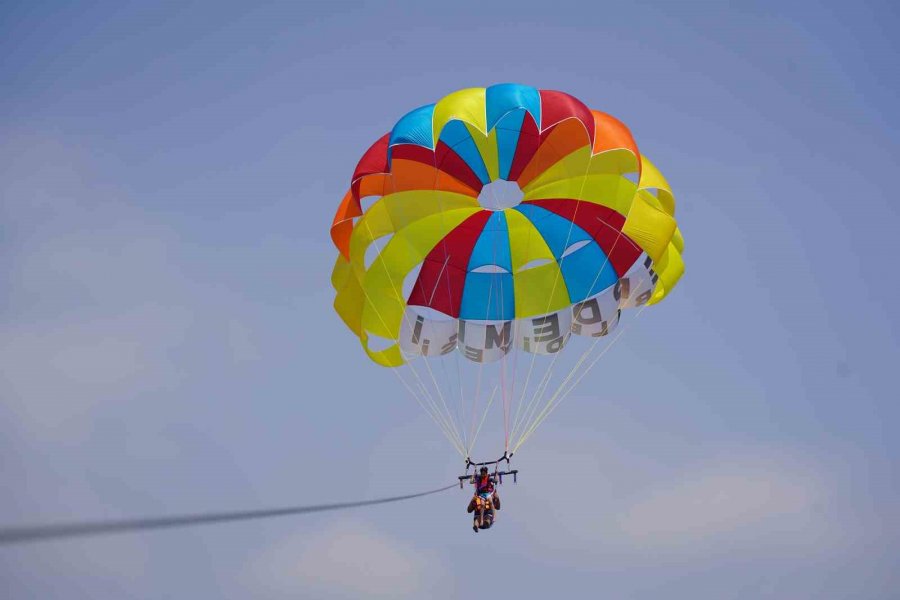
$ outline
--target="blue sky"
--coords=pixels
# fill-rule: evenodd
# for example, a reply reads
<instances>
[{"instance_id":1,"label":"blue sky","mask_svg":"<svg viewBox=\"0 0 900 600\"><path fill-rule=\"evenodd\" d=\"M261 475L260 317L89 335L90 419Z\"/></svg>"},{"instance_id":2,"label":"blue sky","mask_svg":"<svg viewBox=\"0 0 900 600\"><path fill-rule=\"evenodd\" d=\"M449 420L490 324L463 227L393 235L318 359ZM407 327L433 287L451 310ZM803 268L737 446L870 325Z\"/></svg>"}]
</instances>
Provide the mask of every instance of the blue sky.
<instances>
[{"instance_id":1,"label":"blue sky","mask_svg":"<svg viewBox=\"0 0 900 600\"><path fill-rule=\"evenodd\" d=\"M458 457L389 373L369 363L331 309L329 222L360 154L403 113L460 88L509 81L566 91L623 120L675 189L688 273L672 297L645 313L517 457L524 476L517 487L503 486L506 503L496 529L476 536L467 528L462 491L355 512L0 549L0 576L9 597L121 598L126 597L267 598L460 597L485 573L479 594L541 598L554 594L640 598L888 598L899 586L900 530L896 383L900 290L892 277L900 224L892 175L898 162L898 8L890 3L668 3L604 6L592 2L366 3L12 3L0 10L0 389L3 523L114 517L348 500L436 488L459 470Z\"/></svg>"}]
</instances>

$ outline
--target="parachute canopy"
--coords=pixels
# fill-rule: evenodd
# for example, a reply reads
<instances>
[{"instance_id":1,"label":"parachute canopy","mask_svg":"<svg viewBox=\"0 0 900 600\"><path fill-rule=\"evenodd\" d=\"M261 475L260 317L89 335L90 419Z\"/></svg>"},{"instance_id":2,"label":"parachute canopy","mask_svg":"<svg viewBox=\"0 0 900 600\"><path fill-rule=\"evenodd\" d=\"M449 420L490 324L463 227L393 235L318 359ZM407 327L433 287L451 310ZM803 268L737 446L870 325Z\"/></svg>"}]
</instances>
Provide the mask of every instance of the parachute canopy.
<instances>
[{"instance_id":1,"label":"parachute canopy","mask_svg":"<svg viewBox=\"0 0 900 600\"><path fill-rule=\"evenodd\" d=\"M335 310L376 364L399 368L416 357L438 357L453 353L475 363L499 362L516 349L531 354L557 354L572 336L603 337L618 325L621 309L658 303L673 289L683 272L683 240L676 224L674 197L664 177L639 150L628 128L613 116L592 109L566 93L514 84L459 90L432 104L410 111L366 151L358 163L331 226L331 235L338 252L332 278Z\"/></svg>"}]
</instances>

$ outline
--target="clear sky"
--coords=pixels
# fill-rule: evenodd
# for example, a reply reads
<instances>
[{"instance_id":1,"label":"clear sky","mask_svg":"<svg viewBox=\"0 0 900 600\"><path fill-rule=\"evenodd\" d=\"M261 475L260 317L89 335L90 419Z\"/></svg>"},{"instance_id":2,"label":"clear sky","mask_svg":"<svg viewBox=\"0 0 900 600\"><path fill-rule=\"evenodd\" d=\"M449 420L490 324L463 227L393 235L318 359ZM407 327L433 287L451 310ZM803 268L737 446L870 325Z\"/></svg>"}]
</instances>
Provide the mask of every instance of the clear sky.
<instances>
[{"instance_id":1,"label":"clear sky","mask_svg":"<svg viewBox=\"0 0 900 600\"><path fill-rule=\"evenodd\" d=\"M468 527L463 491L352 512L0 549L0 577L6 598L453 598L471 594L494 597L725 598L888 599L900 588L900 493L897 385L900 287L895 280L899 223L894 174L900 157L898 10L895 2L749 3L450 2L188 3L3 2L0 17L0 515L3 524L262 507L359 499L436 488L458 473L459 459L390 373L369 363L331 309L329 222L360 154L405 112L461 88L510 81L568 92L624 121L673 186L686 245L687 274L671 297L645 314L521 452L519 486L503 486L505 505L495 529L476 536Z\"/></svg>"}]
</instances>

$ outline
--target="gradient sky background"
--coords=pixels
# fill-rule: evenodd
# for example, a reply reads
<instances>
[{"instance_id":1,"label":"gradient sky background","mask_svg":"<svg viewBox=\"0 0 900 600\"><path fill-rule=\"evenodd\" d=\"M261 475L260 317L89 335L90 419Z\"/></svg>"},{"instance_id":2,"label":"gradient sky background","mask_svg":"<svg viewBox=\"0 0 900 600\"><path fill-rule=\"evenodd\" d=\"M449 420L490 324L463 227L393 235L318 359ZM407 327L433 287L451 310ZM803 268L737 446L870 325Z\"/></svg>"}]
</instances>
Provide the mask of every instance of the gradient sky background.
<instances>
[{"instance_id":1,"label":"gradient sky background","mask_svg":"<svg viewBox=\"0 0 900 600\"><path fill-rule=\"evenodd\" d=\"M390 373L369 363L332 310L330 220L360 154L405 112L460 88L509 81L565 91L623 120L674 187L686 243L687 274L673 296L645 314L520 453L521 484L504 487L506 505L495 529L476 536L469 530L463 491L358 511L144 534L0 548L0 579L6 598L365 598L545 597L887 599L900 590L900 494L897 385L900 287L893 276L900 247L894 174L899 160L897 3L596 3L282 3L65 3L4 2L0 14L0 516L2 524L163 514L349 500L436 488L458 473L459 459Z\"/></svg>"}]
</instances>

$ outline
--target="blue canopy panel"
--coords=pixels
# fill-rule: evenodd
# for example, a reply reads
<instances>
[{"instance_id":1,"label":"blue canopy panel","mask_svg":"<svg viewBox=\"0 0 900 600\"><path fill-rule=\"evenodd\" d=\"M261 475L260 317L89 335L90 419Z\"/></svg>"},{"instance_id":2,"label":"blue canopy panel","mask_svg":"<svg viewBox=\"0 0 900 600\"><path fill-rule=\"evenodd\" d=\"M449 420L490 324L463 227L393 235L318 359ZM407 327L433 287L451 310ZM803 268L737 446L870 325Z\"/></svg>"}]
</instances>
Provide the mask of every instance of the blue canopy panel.
<instances>
[{"instance_id":1,"label":"blue canopy panel","mask_svg":"<svg viewBox=\"0 0 900 600\"><path fill-rule=\"evenodd\" d=\"M467 273L459 318L463 320L480 321L500 321L511 320L515 317L514 304L513 276L509 273Z\"/></svg>"},{"instance_id":2,"label":"blue canopy panel","mask_svg":"<svg viewBox=\"0 0 900 600\"><path fill-rule=\"evenodd\" d=\"M488 320L493 321L510 320L514 318L515 310L512 269L508 230L505 216L501 210L491 214L472 251L469 262L464 287L459 318L465 320ZM480 268L488 272L472 272Z\"/></svg>"},{"instance_id":3,"label":"blue canopy panel","mask_svg":"<svg viewBox=\"0 0 900 600\"><path fill-rule=\"evenodd\" d=\"M444 127L439 136L439 140L443 142L453 150L468 165L481 181L484 184L490 183L491 180L480 152L468 129L462 121L456 120L451 120Z\"/></svg>"},{"instance_id":4,"label":"blue canopy panel","mask_svg":"<svg viewBox=\"0 0 900 600\"><path fill-rule=\"evenodd\" d=\"M486 114L488 131L495 127L506 114L517 109L523 109L530 112L536 123L541 123L541 101L539 91L535 88L518 84L506 83L491 86L486 89Z\"/></svg>"},{"instance_id":5,"label":"blue canopy panel","mask_svg":"<svg viewBox=\"0 0 900 600\"><path fill-rule=\"evenodd\" d=\"M502 211L492 212L474 246L466 270L470 272L487 265L497 265L508 273L512 273L512 267L510 245L506 217Z\"/></svg>"},{"instance_id":6,"label":"blue canopy panel","mask_svg":"<svg viewBox=\"0 0 900 600\"><path fill-rule=\"evenodd\" d=\"M525 113L530 113L535 123L540 123L541 111L540 93L536 88L510 83L491 86L486 89L486 111L488 131L497 128L499 178L508 180L511 167L514 158Z\"/></svg>"},{"instance_id":7,"label":"blue canopy panel","mask_svg":"<svg viewBox=\"0 0 900 600\"><path fill-rule=\"evenodd\" d=\"M524 109L517 109L507 113L499 121L496 128L498 155L499 178L508 180L510 171L515 155L518 143L521 128L526 112Z\"/></svg>"},{"instance_id":8,"label":"blue canopy panel","mask_svg":"<svg viewBox=\"0 0 900 600\"><path fill-rule=\"evenodd\" d=\"M615 284L618 278L606 255L594 239L583 229L574 223L550 211L532 204L523 204L514 208L530 220L544 239L560 266L561 272L572 302L580 302ZM577 244L582 246L565 255L566 250Z\"/></svg>"},{"instance_id":9,"label":"blue canopy panel","mask_svg":"<svg viewBox=\"0 0 900 600\"><path fill-rule=\"evenodd\" d=\"M432 121L435 104L430 104L410 111L397 122L391 131L389 141L389 146L400 144L413 144L431 149L435 148L432 131Z\"/></svg>"}]
</instances>

